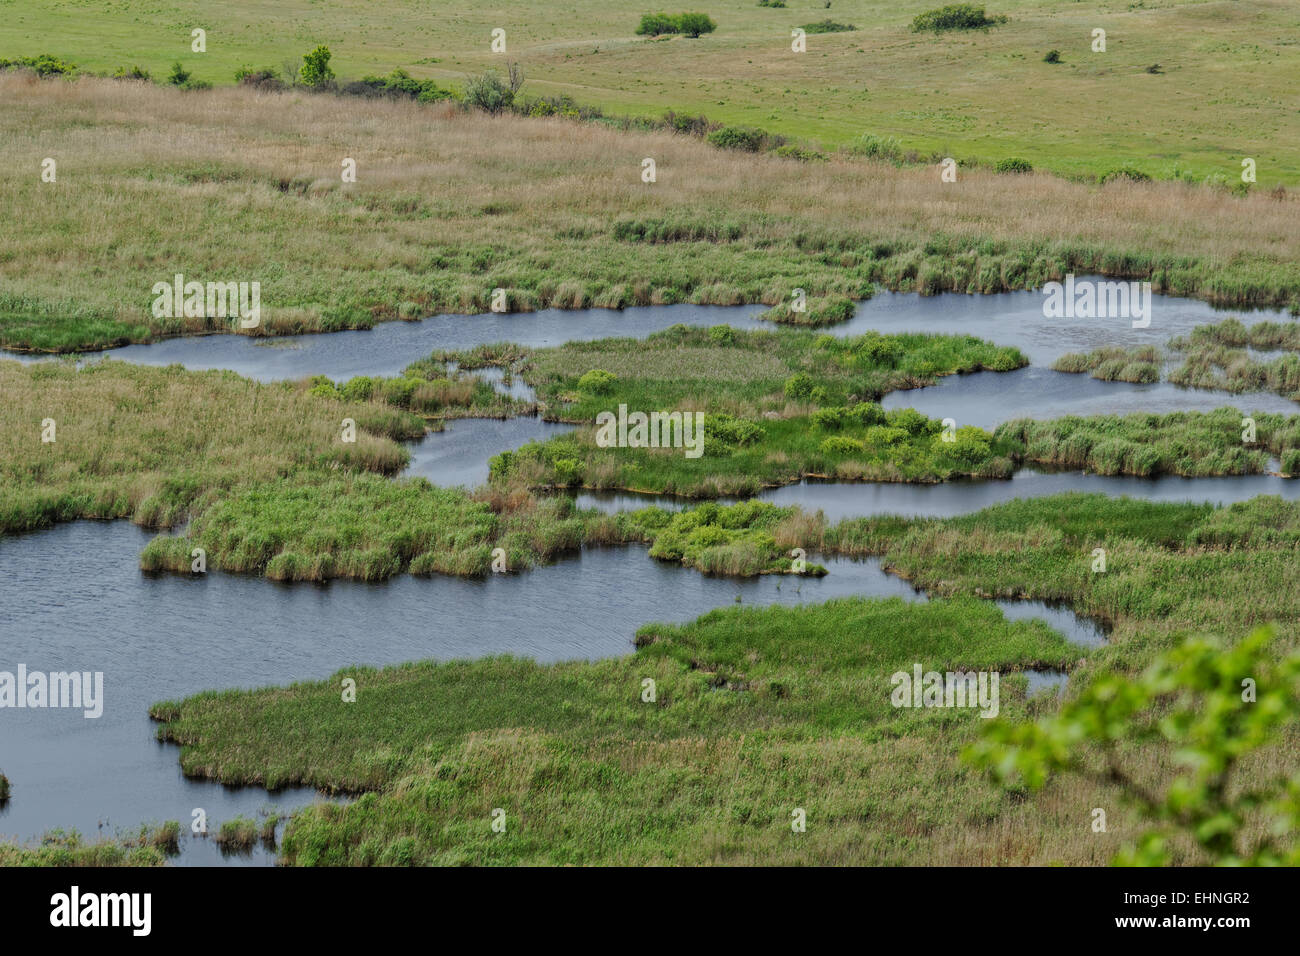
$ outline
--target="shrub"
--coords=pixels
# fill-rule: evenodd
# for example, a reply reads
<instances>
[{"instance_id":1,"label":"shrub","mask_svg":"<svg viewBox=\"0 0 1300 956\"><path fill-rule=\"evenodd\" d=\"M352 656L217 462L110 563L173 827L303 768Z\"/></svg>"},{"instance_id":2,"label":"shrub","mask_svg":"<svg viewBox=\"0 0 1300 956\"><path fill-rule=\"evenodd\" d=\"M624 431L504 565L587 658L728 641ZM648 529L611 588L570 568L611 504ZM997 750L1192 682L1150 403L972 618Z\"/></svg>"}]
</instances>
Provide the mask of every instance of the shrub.
<instances>
[{"instance_id":1,"label":"shrub","mask_svg":"<svg viewBox=\"0 0 1300 956\"><path fill-rule=\"evenodd\" d=\"M884 426L878 426L867 429L863 442L864 446L868 446L879 449L905 442L909 436L909 432L904 428Z\"/></svg>"},{"instance_id":2,"label":"shrub","mask_svg":"<svg viewBox=\"0 0 1300 956\"><path fill-rule=\"evenodd\" d=\"M720 124L711 122L703 115L694 116L669 110L664 113L662 123L668 128L676 132L699 136L704 136L716 129L720 128Z\"/></svg>"},{"instance_id":3,"label":"shrub","mask_svg":"<svg viewBox=\"0 0 1300 956\"><path fill-rule=\"evenodd\" d=\"M697 37L704 33L713 32L716 28L716 23L704 13L683 13L678 15L658 14L644 14L636 31L637 35L656 36L670 34L680 34L692 37Z\"/></svg>"},{"instance_id":4,"label":"shrub","mask_svg":"<svg viewBox=\"0 0 1300 956\"><path fill-rule=\"evenodd\" d=\"M644 14L636 30L636 35L643 35L654 36L666 34L673 34L677 32L676 25L674 18L666 14Z\"/></svg>"},{"instance_id":5,"label":"shrub","mask_svg":"<svg viewBox=\"0 0 1300 956\"><path fill-rule=\"evenodd\" d=\"M570 458L559 458L554 461L555 484L562 486L571 486L581 483L582 464L578 459Z\"/></svg>"},{"instance_id":6,"label":"shrub","mask_svg":"<svg viewBox=\"0 0 1300 956\"><path fill-rule=\"evenodd\" d=\"M1032 164L1028 161L1021 158L1006 158L998 161L995 165L995 172L1002 173L1027 173L1032 172Z\"/></svg>"},{"instance_id":7,"label":"shrub","mask_svg":"<svg viewBox=\"0 0 1300 956\"><path fill-rule=\"evenodd\" d=\"M1044 62L1052 64L1062 63L1060 51L1052 48L1043 58Z\"/></svg>"},{"instance_id":8,"label":"shrub","mask_svg":"<svg viewBox=\"0 0 1300 956\"><path fill-rule=\"evenodd\" d=\"M886 414L883 408L878 403L864 402L856 405L851 409L850 414L856 421L865 426L869 426L883 424L886 420Z\"/></svg>"},{"instance_id":9,"label":"shrub","mask_svg":"<svg viewBox=\"0 0 1300 956\"><path fill-rule=\"evenodd\" d=\"M941 426L939 422L934 422L918 411L911 408L889 410L886 414L886 420L890 426L903 430L911 435L921 435L927 432L940 430Z\"/></svg>"},{"instance_id":10,"label":"shrub","mask_svg":"<svg viewBox=\"0 0 1300 956\"><path fill-rule=\"evenodd\" d=\"M191 74L183 68L181 63L177 60L173 65L167 81L170 85L182 86L189 81Z\"/></svg>"},{"instance_id":11,"label":"shrub","mask_svg":"<svg viewBox=\"0 0 1300 956\"><path fill-rule=\"evenodd\" d=\"M356 376L345 383L340 389L341 396L345 401L360 402L368 401L374 392L375 380L367 376Z\"/></svg>"},{"instance_id":12,"label":"shrub","mask_svg":"<svg viewBox=\"0 0 1300 956\"><path fill-rule=\"evenodd\" d=\"M1163 70L1160 64L1156 63L1145 68L1145 73L1156 75L1161 74Z\"/></svg>"},{"instance_id":13,"label":"shrub","mask_svg":"<svg viewBox=\"0 0 1300 956\"><path fill-rule=\"evenodd\" d=\"M870 332L864 334L856 345L856 353L870 365L878 367L894 368L901 353L901 349L896 340L887 338L876 332Z\"/></svg>"},{"instance_id":14,"label":"shrub","mask_svg":"<svg viewBox=\"0 0 1300 956\"><path fill-rule=\"evenodd\" d=\"M277 90L282 89L287 85L280 77L277 71L273 68L266 68L256 69L249 67L242 67L235 72L235 80L237 84L256 88Z\"/></svg>"},{"instance_id":15,"label":"shrub","mask_svg":"<svg viewBox=\"0 0 1300 956\"><path fill-rule=\"evenodd\" d=\"M411 77L405 70L398 68L385 77L367 76L360 80L347 83L340 89L344 94L367 96L384 96L401 99L411 99L420 102L431 102L453 99L454 95L451 91L438 86L434 80L421 80Z\"/></svg>"},{"instance_id":16,"label":"shrub","mask_svg":"<svg viewBox=\"0 0 1300 956\"><path fill-rule=\"evenodd\" d=\"M137 65L133 65L129 69L125 67L120 67L113 73L113 78L120 79L140 80L147 81L151 79L151 73Z\"/></svg>"},{"instance_id":17,"label":"shrub","mask_svg":"<svg viewBox=\"0 0 1300 956\"><path fill-rule=\"evenodd\" d=\"M844 455L861 453L865 451L864 443L846 436L837 435L828 437L821 442L819 449L822 454L833 455Z\"/></svg>"},{"instance_id":18,"label":"shrub","mask_svg":"<svg viewBox=\"0 0 1300 956\"><path fill-rule=\"evenodd\" d=\"M610 372L600 369L592 369L582 375L577 382L577 388L582 391L603 395L608 394L612 391L617 380L617 376Z\"/></svg>"},{"instance_id":19,"label":"shrub","mask_svg":"<svg viewBox=\"0 0 1300 956\"><path fill-rule=\"evenodd\" d=\"M828 18L824 20L808 24L804 24L801 28L808 34L821 34L837 32L845 32L857 30L856 26L838 23Z\"/></svg>"},{"instance_id":20,"label":"shrub","mask_svg":"<svg viewBox=\"0 0 1300 956\"><path fill-rule=\"evenodd\" d=\"M1032 723L990 722L979 741L962 755L1006 788L1023 795L1069 774L1088 781L1107 780L1138 819L1127 828L1137 838L1124 843L1112 863L1131 866L1159 866L1206 861L1218 865L1294 865L1300 861L1300 847L1295 840L1300 775L1259 774L1255 751L1275 749L1300 715L1293 689L1300 667L1300 656L1277 649L1273 630L1267 627L1233 643L1189 636L1161 654L1138 676L1099 673L1060 708ZM1155 747L1174 754L1168 769L1149 783L1135 762ZM1243 674L1260 688L1258 700L1243 706ZM1188 859L1182 845L1195 844L1200 856Z\"/></svg>"},{"instance_id":21,"label":"shrub","mask_svg":"<svg viewBox=\"0 0 1300 956\"><path fill-rule=\"evenodd\" d=\"M530 100L522 107L522 112L531 117L562 116L567 118L583 120L599 119L604 115L600 108L581 104L566 94L555 96L546 96Z\"/></svg>"},{"instance_id":22,"label":"shrub","mask_svg":"<svg viewBox=\"0 0 1300 956\"><path fill-rule=\"evenodd\" d=\"M335 75L329 64L331 53L327 46L319 45L313 50L303 56L303 63L300 69L300 76L304 84L314 89L320 89L327 88L335 80Z\"/></svg>"},{"instance_id":23,"label":"shrub","mask_svg":"<svg viewBox=\"0 0 1300 956\"><path fill-rule=\"evenodd\" d=\"M973 466L985 460L990 455L991 435L974 426L965 426L956 430L953 442L944 442L942 434L934 436L932 443L934 450L967 465Z\"/></svg>"},{"instance_id":24,"label":"shrub","mask_svg":"<svg viewBox=\"0 0 1300 956\"><path fill-rule=\"evenodd\" d=\"M936 33L951 30L987 29L988 27L1007 22L1007 17L987 18L983 7L970 4L952 4L920 14L913 19L912 27L913 32L932 31Z\"/></svg>"},{"instance_id":25,"label":"shrub","mask_svg":"<svg viewBox=\"0 0 1300 956\"><path fill-rule=\"evenodd\" d=\"M850 410L845 407L839 406L819 409L813 412L811 418L814 425L826 429L840 429L850 417Z\"/></svg>"},{"instance_id":26,"label":"shrub","mask_svg":"<svg viewBox=\"0 0 1300 956\"><path fill-rule=\"evenodd\" d=\"M466 105L478 108L495 115L509 109L513 104L515 90L493 70L489 70L479 76L471 78L466 82L462 98Z\"/></svg>"},{"instance_id":27,"label":"shrub","mask_svg":"<svg viewBox=\"0 0 1300 956\"><path fill-rule=\"evenodd\" d=\"M750 444L762 438L766 432L757 423L722 413L711 413L706 416L706 433L708 442L741 446Z\"/></svg>"},{"instance_id":28,"label":"shrub","mask_svg":"<svg viewBox=\"0 0 1300 956\"><path fill-rule=\"evenodd\" d=\"M719 148L740 150L750 152L758 152L781 144L773 140L780 139L759 128L746 126L725 126L710 133L707 138L709 143Z\"/></svg>"},{"instance_id":29,"label":"shrub","mask_svg":"<svg viewBox=\"0 0 1300 956\"><path fill-rule=\"evenodd\" d=\"M793 145L786 145L774 149L773 153L779 157L805 162L824 162L828 159L826 155L816 151Z\"/></svg>"},{"instance_id":30,"label":"shrub","mask_svg":"<svg viewBox=\"0 0 1300 956\"><path fill-rule=\"evenodd\" d=\"M784 392L787 397L794 399L807 399L811 397L815 384L811 376L804 372L797 372L784 383Z\"/></svg>"},{"instance_id":31,"label":"shrub","mask_svg":"<svg viewBox=\"0 0 1300 956\"><path fill-rule=\"evenodd\" d=\"M705 33L712 33L716 28L716 23L704 13L685 13L678 16L677 21L678 31L689 37L696 38Z\"/></svg>"},{"instance_id":32,"label":"shrub","mask_svg":"<svg viewBox=\"0 0 1300 956\"><path fill-rule=\"evenodd\" d=\"M1108 170L1100 179L1100 183L1104 184L1110 182L1120 180L1127 180L1133 182L1143 182L1150 181L1152 177L1131 166L1124 166Z\"/></svg>"},{"instance_id":33,"label":"shrub","mask_svg":"<svg viewBox=\"0 0 1300 956\"><path fill-rule=\"evenodd\" d=\"M77 69L76 65L61 60L49 54L42 54L35 57L22 57L14 59L0 59L0 69L25 68L33 70L38 76L45 77L56 75L73 75Z\"/></svg>"}]
</instances>

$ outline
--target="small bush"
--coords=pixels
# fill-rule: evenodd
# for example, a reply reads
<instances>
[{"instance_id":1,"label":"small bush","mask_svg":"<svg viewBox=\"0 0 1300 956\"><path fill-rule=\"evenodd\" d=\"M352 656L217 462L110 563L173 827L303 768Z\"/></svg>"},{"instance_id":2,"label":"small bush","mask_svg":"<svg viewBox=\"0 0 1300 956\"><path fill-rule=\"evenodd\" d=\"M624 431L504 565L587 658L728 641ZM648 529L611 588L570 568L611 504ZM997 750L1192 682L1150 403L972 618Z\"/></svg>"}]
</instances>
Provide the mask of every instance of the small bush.
<instances>
[{"instance_id":1,"label":"small bush","mask_svg":"<svg viewBox=\"0 0 1300 956\"><path fill-rule=\"evenodd\" d=\"M277 71L273 68L264 68L256 69L249 67L242 67L235 72L235 80L237 84L261 89L276 90L283 89L287 85L280 77Z\"/></svg>"},{"instance_id":2,"label":"small bush","mask_svg":"<svg viewBox=\"0 0 1300 956\"><path fill-rule=\"evenodd\" d=\"M865 446L863 442L844 436L836 435L824 439L819 446L819 450L822 454L831 455L841 455L858 454L865 451Z\"/></svg>"},{"instance_id":3,"label":"small bush","mask_svg":"<svg viewBox=\"0 0 1300 956\"><path fill-rule=\"evenodd\" d=\"M1052 48L1043 58L1044 62L1051 64L1057 64L1062 62L1060 51Z\"/></svg>"},{"instance_id":4,"label":"small bush","mask_svg":"<svg viewBox=\"0 0 1300 956\"><path fill-rule=\"evenodd\" d=\"M773 150L773 154L783 158L792 159L803 162L824 162L828 160L827 156L819 152L794 145L784 145Z\"/></svg>"},{"instance_id":5,"label":"small bush","mask_svg":"<svg viewBox=\"0 0 1300 956\"><path fill-rule=\"evenodd\" d=\"M1163 73L1163 70L1160 64L1156 63L1146 67L1145 72L1149 74L1157 75Z\"/></svg>"},{"instance_id":6,"label":"small bush","mask_svg":"<svg viewBox=\"0 0 1300 956\"><path fill-rule=\"evenodd\" d=\"M806 399L811 397L815 384L811 376L804 372L798 372L789 378L784 384L784 392L787 397L794 399Z\"/></svg>"},{"instance_id":7,"label":"small bush","mask_svg":"<svg viewBox=\"0 0 1300 956\"><path fill-rule=\"evenodd\" d=\"M712 33L716 28L716 23L704 13L685 13L678 16L677 21L679 32L689 37L696 38L705 33Z\"/></svg>"},{"instance_id":8,"label":"small bush","mask_svg":"<svg viewBox=\"0 0 1300 956\"><path fill-rule=\"evenodd\" d=\"M811 416L813 424L823 429L832 430L841 428L850 417L850 410L845 407L829 407L816 410Z\"/></svg>"},{"instance_id":9,"label":"small bush","mask_svg":"<svg viewBox=\"0 0 1300 956\"><path fill-rule=\"evenodd\" d=\"M466 105L478 108L495 115L512 108L515 90L493 70L489 70L479 76L471 78L466 82L462 98Z\"/></svg>"},{"instance_id":10,"label":"small bush","mask_svg":"<svg viewBox=\"0 0 1300 956\"><path fill-rule=\"evenodd\" d=\"M190 79L191 74L183 68L183 65L177 60L173 65L167 80L169 84L177 86L182 86L187 83Z\"/></svg>"},{"instance_id":11,"label":"small bush","mask_svg":"<svg viewBox=\"0 0 1300 956\"><path fill-rule=\"evenodd\" d=\"M878 403L864 402L856 405L850 410L850 415L859 423L865 426L872 426L882 424L886 421L886 414L883 408Z\"/></svg>"},{"instance_id":12,"label":"small bush","mask_svg":"<svg viewBox=\"0 0 1300 956\"><path fill-rule=\"evenodd\" d=\"M412 77L403 69L397 68L385 77L367 76L361 80L347 83L341 87L340 92L351 95L369 96L374 97L383 96L391 98L415 100L419 102L432 102L453 99L454 95L451 91L440 87L434 80L419 80Z\"/></svg>"},{"instance_id":13,"label":"small bush","mask_svg":"<svg viewBox=\"0 0 1300 956\"><path fill-rule=\"evenodd\" d=\"M1033 168L1029 161L1019 158L1006 158L998 161L995 165L995 172L1002 173L1027 173L1032 172Z\"/></svg>"},{"instance_id":14,"label":"small bush","mask_svg":"<svg viewBox=\"0 0 1300 956\"><path fill-rule=\"evenodd\" d=\"M986 17L984 7L970 4L952 4L920 14L913 19L912 26L913 32L938 32L954 30L986 29L991 26L1007 22L1007 18L1003 16L992 18Z\"/></svg>"},{"instance_id":15,"label":"small bush","mask_svg":"<svg viewBox=\"0 0 1300 956\"><path fill-rule=\"evenodd\" d=\"M1099 180L1102 184L1119 180L1125 180L1133 182L1145 182L1150 181L1152 177L1131 166L1124 166L1109 170Z\"/></svg>"},{"instance_id":16,"label":"small bush","mask_svg":"<svg viewBox=\"0 0 1300 956\"><path fill-rule=\"evenodd\" d=\"M676 132L699 136L705 136L715 130L720 128L721 124L711 122L703 115L693 116L669 110L665 112L662 123L668 128Z\"/></svg>"},{"instance_id":17,"label":"small bush","mask_svg":"<svg viewBox=\"0 0 1300 956\"><path fill-rule=\"evenodd\" d=\"M579 390L595 394L609 394L613 389L618 378L612 373L601 369L592 369L582 375L576 384Z\"/></svg>"},{"instance_id":18,"label":"small bush","mask_svg":"<svg viewBox=\"0 0 1300 956\"><path fill-rule=\"evenodd\" d=\"M774 136L759 128L746 126L725 126L708 134L707 142L719 148L740 150L750 152L758 152L779 146L785 141L780 137Z\"/></svg>"},{"instance_id":19,"label":"small bush","mask_svg":"<svg viewBox=\"0 0 1300 956\"><path fill-rule=\"evenodd\" d=\"M314 89L326 89L334 82L335 75L329 64L331 53L327 46L319 45L313 50L303 56L303 63L300 69L300 77L305 85Z\"/></svg>"},{"instance_id":20,"label":"small bush","mask_svg":"<svg viewBox=\"0 0 1300 956\"><path fill-rule=\"evenodd\" d=\"M824 20L803 25L802 28L807 34L821 34L839 32L847 32L856 30L856 26L838 23L828 18Z\"/></svg>"},{"instance_id":21,"label":"small bush","mask_svg":"<svg viewBox=\"0 0 1300 956\"><path fill-rule=\"evenodd\" d=\"M113 74L113 79L123 79L149 81L152 78L150 72L137 65L133 65L129 69L125 67L119 67Z\"/></svg>"}]
</instances>

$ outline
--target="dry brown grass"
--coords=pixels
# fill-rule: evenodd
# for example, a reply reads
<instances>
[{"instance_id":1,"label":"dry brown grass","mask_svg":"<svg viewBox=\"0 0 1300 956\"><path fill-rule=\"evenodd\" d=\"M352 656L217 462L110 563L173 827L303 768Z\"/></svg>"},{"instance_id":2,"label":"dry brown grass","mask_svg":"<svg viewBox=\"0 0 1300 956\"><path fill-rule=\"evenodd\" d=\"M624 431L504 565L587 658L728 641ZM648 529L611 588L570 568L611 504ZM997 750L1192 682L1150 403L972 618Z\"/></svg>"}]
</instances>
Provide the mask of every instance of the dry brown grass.
<instances>
[{"instance_id":1,"label":"dry brown grass","mask_svg":"<svg viewBox=\"0 0 1300 956\"><path fill-rule=\"evenodd\" d=\"M1295 199L1241 198L1173 183L1082 185L1047 176L963 171L957 184L941 184L936 168L896 168L857 162L811 164L717 150L695 139L663 132L627 133L597 125L461 113L445 107L229 88L200 93L109 80L45 81L8 73L0 77L0 163L31 174L0 181L0 214L9 225L0 241L0 327L10 343L32 338L4 320L7 312L61 317L75 311L134 323L147 322L153 284L182 271L188 278L261 281L264 321L271 328L326 322L332 312L393 317L437 310L478 311L496 285L511 289L521 307L672 301L779 301L799 284L813 293L852 292L870 275L909 289L1030 285L1067 267L1137 275L1211 297L1278 301L1300 293L1300 224ZM742 234L734 241L655 244L617 240L612 225L624 219L737 224ZM345 186L338 175L344 157L357 159L359 182ZM40 159L58 159L58 183L39 182ZM656 158L658 183L640 182L641 158ZM892 242L891 256L873 263L870 248Z\"/></svg>"}]
</instances>

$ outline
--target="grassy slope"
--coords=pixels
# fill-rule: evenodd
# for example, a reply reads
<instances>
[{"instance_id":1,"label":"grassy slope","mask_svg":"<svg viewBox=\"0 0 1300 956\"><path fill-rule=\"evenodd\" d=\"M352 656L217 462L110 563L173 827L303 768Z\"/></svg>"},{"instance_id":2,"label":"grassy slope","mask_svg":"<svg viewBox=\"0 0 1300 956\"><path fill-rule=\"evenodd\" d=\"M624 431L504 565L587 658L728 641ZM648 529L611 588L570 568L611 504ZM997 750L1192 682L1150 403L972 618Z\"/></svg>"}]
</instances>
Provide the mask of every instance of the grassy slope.
<instances>
[{"instance_id":1,"label":"grassy slope","mask_svg":"<svg viewBox=\"0 0 1300 956\"><path fill-rule=\"evenodd\" d=\"M718 610L685 627L647 626L633 658L545 667L507 659L342 672L332 680L279 689L209 693L154 708L167 734L182 744L186 772L236 781L312 783L377 791L349 807L320 806L293 822L283 852L296 863L714 862L919 863L1100 863L1132 833L1122 821L1103 838L1088 832L1091 807L1116 807L1115 794L1067 780L1027 802L994 794L956 760L978 720L963 712L899 712L885 704L887 677L902 661L938 667L979 662L1061 661L1050 643L1014 650L994 608L961 600L908 608L895 602L845 601L795 609ZM896 571L943 594L1060 599L1114 624L1110 645L1089 654L1085 669L1135 670L1186 632L1238 635L1258 623L1277 622L1285 649L1297 645L1300 595L1300 506L1266 498L1224 509L1069 495L1004 505L963 518L911 522L853 521L827 529L804 524L806 546L882 555ZM1167 753L1134 754L1139 776L1159 777L1170 769ZM802 805L816 825L800 838L789 833L789 810ZM1259 772L1293 769L1294 757L1284 749L1263 755ZM493 836L488 817L496 806L508 810L508 835ZM358 704L340 703L341 677L358 679ZM638 702L644 677L658 682L658 707ZM1095 547L1108 550L1106 573L1091 572ZM1018 694L1003 696L1006 715L1023 713Z\"/></svg>"},{"instance_id":2,"label":"grassy slope","mask_svg":"<svg viewBox=\"0 0 1300 956\"><path fill-rule=\"evenodd\" d=\"M600 0L572 0L560 5L488 5L455 0L433 6L418 0L344 0L323 5L306 0L173 0L165 3L125 0L103 8L66 0L50 0L39 5L9 5L0 28L0 57L50 52L100 71L138 63L161 78L178 58L201 79L228 84L240 65L280 67L321 42L332 48L336 72L350 78L400 67L453 84L509 57L522 63L535 94L566 94L615 112L657 115L666 107L759 126L829 145L847 142L865 130L898 137L907 149L990 160L1019 155L1054 171L1089 174L1130 163L1156 176L1177 162L1202 176L1218 172L1235 182L1243 155L1258 159L1261 183L1300 182L1300 116L1286 106L1300 91L1295 38L1300 32L1300 10L1289 0L1165 0L1143 3L991 0L988 13L1009 15L1011 22L983 33L936 36L910 33L913 15L943 4L938 0L837 0L829 11L819 0L789 0L786 9L759 9L753 0L710 0L685 7L709 13L719 25L712 36L651 42L633 36L640 14L659 7ZM859 27L855 32L810 37L806 55L790 53L790 28L829 17ZM508 56L491 54L488 35L495 26L508 30ZM196 25L208 30L208 53L191 54L189 32ZM1108 30L1108 53L1090 52L1091 30ZM1060 66L1041 62L1052 47L1063 52ZM1158 61L1167 72L1150 76L1144 68Z\"/></svg>"},{"instance_id":3,"label":"grassy slope","mask_svg":"<svg viewBox=\"0 0 1300 956\"><path fill-rule=\"evenodd\" d=\"M1151 278L1157 289L1233 302L1300 302L1300 224L1294 196L1282 203L1259 194L1245 200L1177 184L1085 186L1046 176L964 172L957 184L941 184L933 168L900 169L865 162L812 164L718 150L694 138L668 133L627 133L589 124L456 114L448 108L305 94L260 95L238 88L192 93L110 80L47 81L0 75L0 163L31 174L0 181L0 344L65 350L209 328L205 320L152 320L152 286L180 272L198 281L259 281L266 330L328 329L443 311L483 311L493 288L507 288L515 308L601 306L687 301L726 304L787 299L797 286L813 295L860 294L874 281L905 289L983 291L1032 287L1069 271ZM342 157L358 159L359 182L345 186L338 180ZM658 183L642 184L639 164L646 155L658 159ZM58 183L39 182L40 158L59 160ZM669 241L646 241L641 225Z\"/></svg>"}]
</instances>

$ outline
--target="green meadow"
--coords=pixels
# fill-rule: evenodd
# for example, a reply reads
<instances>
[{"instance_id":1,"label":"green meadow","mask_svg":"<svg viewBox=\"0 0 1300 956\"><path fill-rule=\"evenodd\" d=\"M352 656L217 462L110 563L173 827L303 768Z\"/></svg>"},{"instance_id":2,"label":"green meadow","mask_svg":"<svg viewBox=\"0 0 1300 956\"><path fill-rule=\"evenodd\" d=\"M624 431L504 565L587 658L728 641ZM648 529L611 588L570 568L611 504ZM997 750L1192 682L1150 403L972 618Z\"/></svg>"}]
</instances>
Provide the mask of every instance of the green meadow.
<instances>
[{"instance_id":1,"label":"green meadow","mask_svg":"<svg viewBox=\"0 0 1300 956\"><path fill-rule=\"evenodd\" d=\"M230 0L120 0L109 7L51 0L37 5L11 5L0 27L0 58L50 53L103 73L138 66L162 80L177 60L199 80L230 85L241 66L296 71L305 52L325 43L340 78L389 73L395 67L451 87L508 60L518 61L536 95L565 96L608 112L657 117L666 107L727 123L757 126L825 148L851 144L866 132L896 140L903 151L993 162L1012 156L1064 174L1100 176L1114 167L1135 167L1151 176L1238 177L1243 156L1256 158L1262 184L1300 182L1300 118L1287 106L1300 92L1300 76L1294 68L1300 12L1290 0L1195 0L1128 4L1042 0L993 0L982 6L1007 21L983 31L913 32L912 21L940 0L834 0L789 0L784 8L765 9L752 0L712 0L684 8L708 13L718 29L698 38L636 36L640 16L660 8L600 0L575 0L544 6L485 7L462 0L432 6L415 0L342 0L338 2ZM809 35L806 54L791 52L791 29L829 19L855 29ZM207 30L207 53L191 53L191 29ZM506 53L491 52L492 30L506 30ZM1094 29L1107 31L1107 52L1092 52ZM1052 49L1060 50L1060 63L1043 62Z\"/></svg>"}]
</instances>

